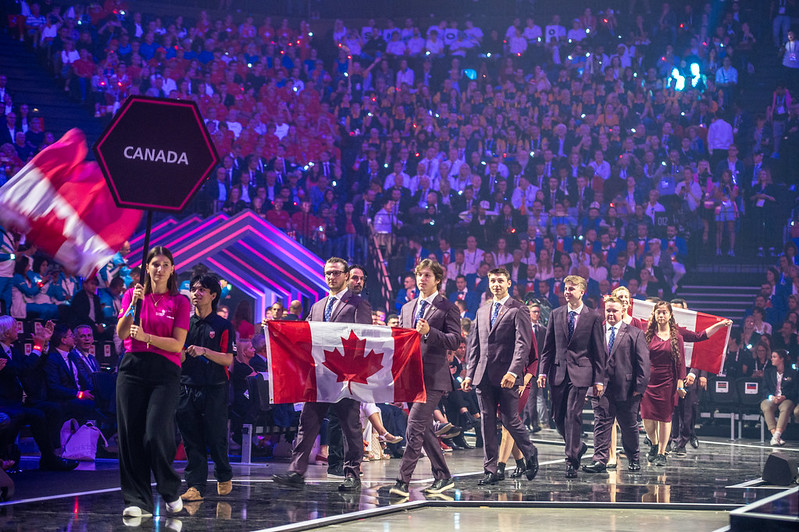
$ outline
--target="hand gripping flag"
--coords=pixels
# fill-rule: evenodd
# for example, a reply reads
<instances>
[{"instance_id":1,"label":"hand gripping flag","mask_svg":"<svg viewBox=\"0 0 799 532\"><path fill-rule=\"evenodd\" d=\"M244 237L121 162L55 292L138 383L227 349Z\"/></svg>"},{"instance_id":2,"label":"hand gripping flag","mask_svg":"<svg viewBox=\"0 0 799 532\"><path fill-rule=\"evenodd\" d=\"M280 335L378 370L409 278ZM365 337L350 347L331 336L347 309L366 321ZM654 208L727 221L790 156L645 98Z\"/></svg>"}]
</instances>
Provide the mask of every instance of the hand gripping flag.
<instances>
[{"instance_id":1,"label":"hand gripping flag","mask_svg":"<svg viewBox=\"0 0 799 532\"><path fill-rule=\"evenodd\" d=\"M717 333L705 341L693 343L685 343L685 355L686 367L707 371L713 374L717 374L722 370L731 328L727 327ZM673 314L677 325L698 333L715 324L726 319L720 317L687 309L673 308ZM654 306L650 301L632 300L632 316L642 319L645 323L649 320Z\"/></svg>"},{"instance_id":2,"label":"hand gripping flag","mask_svg":"<svg viewBox=\"0 0 799 532\"><path fill-rule=\"evenodd\" d=\"M90 275L110 260L116 252L135 230L141 218L141 211L117 208L97 163L84 161L88 151L83 131L73 128L56 142L39 153L0 189L0 226L25 234L26 240L51 256L69 271L84 276Z\"/></svg>"},{"instance_id":3,"label":"hand gripping flag","mask_svg":"<svg viewBox=\"0 0 799 532\"><path fill-rule=\"evenodd\" d=\"M272 403L315 402L336 402L344 398L373 403L408 402L422 402L426 400L420 346L420 336L415 330L380 326L345 323L280 321L268 321L266 334L270 381L270 397Z\"/></svg>"}]
</instances>

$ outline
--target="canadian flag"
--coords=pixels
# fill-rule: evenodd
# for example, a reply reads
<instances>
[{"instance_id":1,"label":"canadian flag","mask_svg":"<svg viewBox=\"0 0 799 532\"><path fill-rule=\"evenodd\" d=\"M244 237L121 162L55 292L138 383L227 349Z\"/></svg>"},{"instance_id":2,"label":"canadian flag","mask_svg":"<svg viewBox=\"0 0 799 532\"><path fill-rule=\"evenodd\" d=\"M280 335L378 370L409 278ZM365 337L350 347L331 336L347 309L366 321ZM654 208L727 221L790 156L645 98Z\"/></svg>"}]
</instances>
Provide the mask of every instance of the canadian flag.
<instances>
[{"instance_id":1,"label":"canadian flag","mask_svg":"<svg viewBox=\"0 0 799 532\"><path fill-rule=\"evenodd\" d=\"M344 323L280 321L268 321L266 335L270 382L270 397L273 404L301 402L336 402L346 397L367 403L420 402L426 401L420 346L420 334L414 330L381 326Z\"/></svg>"},{"instance_id":2,"label":"canadian flag","mask_svg":"<svg viewBox=\"0 0 799 532\"><path fill-rule=\"evenodd\" d=\"M138 226L142 213L136 210L117 208L97 163L84 161L88 150L83 132L73 128L55 143L40 152L0 189L0 225L26 235L26 240L51 256L69 271L84 276L89 275L107 263Z\"/></svg>"},{"instance_id":3,"label":"canadian flag","mask_svg":"<svg viewBox=\"0 0 799 532\"><path fill-rule=\"evenodd\" d=\"M685 353L686 367L707 371L713 374L718 374L722 370L727 350L727 345L731 329L727 327L720 332L712 336L707 340L695 343L685 343ZM680 326L698 333L715 324L726 319L716 316L691 310L673 307L673 313L676 323ZM632 300L632 316L648 321L654 308L654 303L640 300Z\"/></svg>"}]
</instances>

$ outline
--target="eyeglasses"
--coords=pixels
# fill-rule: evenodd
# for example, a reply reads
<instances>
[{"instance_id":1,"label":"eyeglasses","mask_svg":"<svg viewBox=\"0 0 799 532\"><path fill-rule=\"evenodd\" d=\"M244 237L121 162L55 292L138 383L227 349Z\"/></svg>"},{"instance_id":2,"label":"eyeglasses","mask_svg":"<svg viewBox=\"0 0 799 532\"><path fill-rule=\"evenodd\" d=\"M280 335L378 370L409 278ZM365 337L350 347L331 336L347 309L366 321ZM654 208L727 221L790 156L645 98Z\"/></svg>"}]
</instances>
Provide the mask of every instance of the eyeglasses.
<instances>
[{"instance_id":1,"label":"eyeglasses","mask_svg":"<svg viewBox=\"0 0 799 532\"><path fill-rule=\"evenodd\" d=\"M335 270L331 271L327 271L325 272L325 276L332 277L337 277L343 274L344 272L345 271L338 270Z\"/></svg>"}]
</instances>

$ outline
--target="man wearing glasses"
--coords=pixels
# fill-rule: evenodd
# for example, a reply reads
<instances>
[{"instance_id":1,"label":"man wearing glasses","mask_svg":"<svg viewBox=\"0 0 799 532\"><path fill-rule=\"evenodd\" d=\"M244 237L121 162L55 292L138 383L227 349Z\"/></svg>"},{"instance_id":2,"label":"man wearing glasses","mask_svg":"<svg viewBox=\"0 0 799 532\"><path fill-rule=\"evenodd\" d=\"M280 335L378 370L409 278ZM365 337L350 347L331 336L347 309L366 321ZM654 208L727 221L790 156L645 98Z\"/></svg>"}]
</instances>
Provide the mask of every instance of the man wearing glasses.
<instances>
[{"instance_id":1,"label":"man wearing glasses","mask_svg":"<svg viewBox=\"0 0 799 532\"><path fill-rule=\"evenodd\" d=\"M273 481L281 485L292 487L302 487L313 445L327 411L331 408L340 421L345 441L344 473L345 481L339 485L339 491L355 491L360 489L360 464L364 454L362 435L360 429L360 405L358 401L345 398L336 403L305 403L301 413L298 431L290 465L287 474L273 475ZM342 258L332 257L324 264L325 280L329 288L329 295L316 303L311 308L308 321L372 324L371 307L367 301L355 294L348 288L349 270L347 262Z\"/></svg>"}]
</instances>

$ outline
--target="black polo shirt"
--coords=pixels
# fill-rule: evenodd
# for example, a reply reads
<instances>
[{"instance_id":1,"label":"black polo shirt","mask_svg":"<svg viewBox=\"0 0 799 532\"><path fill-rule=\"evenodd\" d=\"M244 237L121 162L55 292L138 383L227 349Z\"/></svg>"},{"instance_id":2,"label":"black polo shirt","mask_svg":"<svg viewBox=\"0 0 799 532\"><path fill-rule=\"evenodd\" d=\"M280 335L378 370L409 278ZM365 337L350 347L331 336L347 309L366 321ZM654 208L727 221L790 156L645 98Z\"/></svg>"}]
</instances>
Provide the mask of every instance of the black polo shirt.
<instances>
[{"instance_id":1,"label":"black polo shirt","mask_svg":"<svg viewBox=\"0 0 799 532\"><path fill-rule=\"evenodd\" d=\"M186 346L196 345L221 353L234 353L234 346L235 334L232 323L213 312L206 317L201 319L196 313L192 315L186 341ZM218 364L202 356L195 357L187 356L182 365L181 376L181 384L192 386L209 386L227 384L228 380L228 368Z\"/></svg>"}]
</instances>

